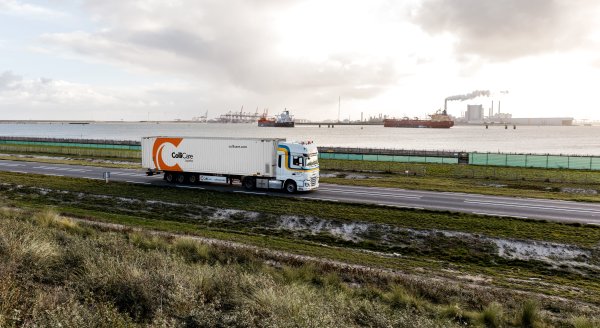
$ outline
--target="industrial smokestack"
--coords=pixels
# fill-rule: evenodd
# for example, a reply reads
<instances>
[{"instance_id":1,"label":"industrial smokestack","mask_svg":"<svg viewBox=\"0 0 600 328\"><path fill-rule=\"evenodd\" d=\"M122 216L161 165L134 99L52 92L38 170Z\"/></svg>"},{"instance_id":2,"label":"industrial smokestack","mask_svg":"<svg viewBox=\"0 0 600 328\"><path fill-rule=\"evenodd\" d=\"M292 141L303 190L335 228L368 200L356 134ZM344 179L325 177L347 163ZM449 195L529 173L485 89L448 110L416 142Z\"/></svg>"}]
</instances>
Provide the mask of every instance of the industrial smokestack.
<instances>
[{"instance_id":1,"label":"industrial smokestack","mask_svg":"<svg viewBox=\"0 0 600 328\"><path fill-rule=\"evenodd\" d=\"M500 105L501 105L500 101L498 101L498 114L502 113L501 112L501 108Z\"/></svg>"}]
</instances>

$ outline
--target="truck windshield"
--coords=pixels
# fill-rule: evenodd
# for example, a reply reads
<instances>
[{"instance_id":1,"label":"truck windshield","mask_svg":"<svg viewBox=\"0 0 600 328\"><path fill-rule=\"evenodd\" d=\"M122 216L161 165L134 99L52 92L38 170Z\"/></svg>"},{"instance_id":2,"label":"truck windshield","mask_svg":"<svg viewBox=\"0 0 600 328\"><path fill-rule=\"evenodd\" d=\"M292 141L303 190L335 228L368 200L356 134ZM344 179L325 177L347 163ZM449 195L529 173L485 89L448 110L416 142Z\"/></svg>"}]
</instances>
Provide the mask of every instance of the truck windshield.
<instances>
[{"instance_id":1,"label":"truck windshield","mask_svg":"<svg viewBox=\"0 0 600 328\"><path fill-rule=\"evenodd\" d=\"M305 158L306 167L311 167L316 166L319 164L318 161L318 154L311 154L307 157L305 157Z\"/></svg>"}]
</instances>

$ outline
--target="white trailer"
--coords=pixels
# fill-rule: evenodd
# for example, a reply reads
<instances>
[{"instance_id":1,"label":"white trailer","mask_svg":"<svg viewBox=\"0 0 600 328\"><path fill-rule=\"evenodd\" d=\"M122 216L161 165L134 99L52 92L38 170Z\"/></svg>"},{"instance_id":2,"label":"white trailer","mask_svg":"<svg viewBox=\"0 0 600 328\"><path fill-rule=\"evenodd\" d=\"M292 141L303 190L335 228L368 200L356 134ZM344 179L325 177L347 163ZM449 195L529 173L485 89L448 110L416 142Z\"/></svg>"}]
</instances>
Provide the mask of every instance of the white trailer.
<instances>
[{"instance_id":1,"label":"white trailer","mask_svg":"<svg viewBox=\"0 0 600 328\"><path fill-rule=\"evenodd\" d=\"M288 142L284 139L270 138L229 138L207 137L158 137L142 137L142 166L147 169L147 175L164 173L164 179L169 182L184 183L212 182L225 183L231 183L235 180L240 181L245 188L284 189L289 192L314 190L318 187L319 179L318 149L312 142Z\"/></svg>"}]
</instances>

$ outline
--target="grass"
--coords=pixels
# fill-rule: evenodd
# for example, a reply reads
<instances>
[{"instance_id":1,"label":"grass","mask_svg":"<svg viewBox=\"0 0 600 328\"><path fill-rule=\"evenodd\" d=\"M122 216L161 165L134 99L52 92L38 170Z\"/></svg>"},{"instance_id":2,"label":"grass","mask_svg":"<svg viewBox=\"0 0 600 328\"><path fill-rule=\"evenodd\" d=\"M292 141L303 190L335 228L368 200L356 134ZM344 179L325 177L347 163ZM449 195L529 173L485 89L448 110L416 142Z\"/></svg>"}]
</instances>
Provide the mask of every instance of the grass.
<instances>
[{"instance_id":1,"label":"grass","mask_svg":"<svg viewBox=\"0 0 600 328\"><path fill-rule=\"evenodd\" d=\"M100 230L84 227L89 233L84 236L72 229L66 229L60 216L49 212L38 214L23 213L16 215L5 210L0 215L0 269L3 279L0 289L0 326L88 326L92 324L102 327L157 326L207 326L258 327L268 326L323 327L387 326L404 327L449 327L456 326L436 313L397 308L382 299L365 297L364 287L349 288L346 282L340 283L339 273L331 271L327 274L338 276L337 284L331 288L324 279L320 285L306 279L304 274L290 275L290 271L312 271L311 267L282 265L275 267L255 259L249 254L238 251L223 252L210 246L183 239L162 239L160 248L148 249L133 241L127 231ZM202 248L220 256L211 263L207 258L190 258L179 253L191 254ZM146 245L156 243L155 237L138 233L134 240L152 239L141 244Z\"/></svg>"},{"instance_id":2,"label":"grass","mask_svg":"<svg viewBox=\"0 0 600 328\"><path fill-rule=\"evenodd\" d=\"M166 231L188 233L217 239L234 241L275 250L379 268L389 268L417 274L424 269L431 274L454 279L458 271L462 275L480 275L492 277L493 285L582 300L592 301L600 296L600 286L597 280L567 269L553 268L543 263L520 261L507 261L489 253L495 251L478 244L469 244L459 239L433 238L430 246L417 244L401 249L402 257L387 257L384 253L392 252L376 242L369 244L347 242L329 238L291 234L268 230L255 230L254 226L269 225L269 215L296 214L312 217L328 217L335 220L352 221L385 222L399 227L410 226L419 229L443 229L482 232L493 236L506 235L513 238L515 234L524 239L534 239L567 242L585 247L597 247L600 236L600 229L594 227L531 221L515 219L487 218L483 219L479 216L386 208L291 199L283 199L274 207L269 198L245 195L140 186L117 183L108 185L86 180L30 175L27 180L11 175L5 179L1 174L0 198L17 206L38 207L54 205L62 214ZM213 225L207 225L196 219L189 219L193 206L207 206L252 210L261 213L255 223L242 221L238 224L224 221ZM174 253L184 258L200 261L217 258L203 247L197 249L184 240L178 241ZM130 240L141 248L149 250L166 249L161 239L137 238L134 233ZM432 300L444 298L453 293L442 288L439 296L420 284L418 290ZM135 199L167 202L156 208ZM543 284L532 284L526 281L530 277L543 277ZM381 255L364 252L364 250L381 250ZM580 291L573 295L565 286ZM36 188L45 188L43 193L35 192ZM455 220L464 222L457 226ZM23 185L14 190L19 182Z\"/></svg>"},{"instance_id":3,"label":"grass","mask_svg":"<svg viewBox=\"0 0 600 328\"><path fill-rule=\"evenodd\" d=\"M335 267L282 258L277 261L264 259L255 252L237 248L204 244L186 237L162 236L141 231L115 230L78 223L46 208L36 212L4 209L0 210L0 273L4 278L0 288L0 326L87 326L91 323L100 326L245 326L349 327L360 326L429 327L477 326L500 327L512 325L512 317L530 318L536 328L541 323L564 325L571 323L577 327L584 327L595 322L572 307L562 308L561 316L547 317L535 309L532 317L526 301L521 309L511 304L519 296L506 291L501 294L488 289L488 300L474 299L470 302L444 294L432 297L436 284L432 281L420 289L406 280L389 279L375 273L341 270ZM465 296L472 287L462 286L460 293Z\"/></svg>"},{"instance_id":4,"label":"grass","mask_svg":"<svg viewBox=\"0 0 600 328\"><path fill-rule=\"evenodd\" d=\"M0 186L0 191L10 197L40 198L31 194L32 190L23 189L20 193L9 192L9 185L19 185L23 187L42 188L59 191L70 191L74 194L57 192L52 196L56 198L50 202L68 204L76 201L78 207L94 210L101 210L112 206L115 213L144 213L145 217L155 219L165 219L185 216L185 208L169 206L157 207L156 211L146 213L142 211L147 205L142 203L120 204L116 208L113 199L74 199L77 193L104 195L142 200L157 200L173 203L236 209L278 215L294 215L327 219L349 222L370 222L414 229L434 229L466 232L496 237L532 239L593 247L600 243L600 227L590 225L568 224L511 218L482 217L474 214L405 209L396 209L371 205L347 204L299 199L278 198L274 201L269 197L198 190L184 190L177 188L133 185L124 183L112 182L106 185L104 182L73 178L0 172L0 181L8 185Z\"/></svg>"}]
</instances>

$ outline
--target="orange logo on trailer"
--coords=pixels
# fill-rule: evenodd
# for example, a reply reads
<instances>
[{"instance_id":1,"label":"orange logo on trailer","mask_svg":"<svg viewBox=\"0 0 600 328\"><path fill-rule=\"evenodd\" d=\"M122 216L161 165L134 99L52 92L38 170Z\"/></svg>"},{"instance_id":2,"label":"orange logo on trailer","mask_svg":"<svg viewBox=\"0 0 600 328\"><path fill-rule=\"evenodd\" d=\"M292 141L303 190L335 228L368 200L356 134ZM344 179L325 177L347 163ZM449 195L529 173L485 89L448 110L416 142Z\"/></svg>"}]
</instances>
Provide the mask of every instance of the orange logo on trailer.
<instances>
[{"instance_id":1,"label":"orange logo on trailer","mask_svg":"<svg viewBox=\"0 0 600 328\"><path fill-rule=\"evenodd\" d=\"M184 138L157 138L154 143L153 148L153 160L155 165L158 170L173 171L182 171L182 170L178 163L171 166L165 163L163 159L162 154L164 148L166 144L170 144L176 147L178 147L181 142Z\"/></svg>"}]
</instances>

